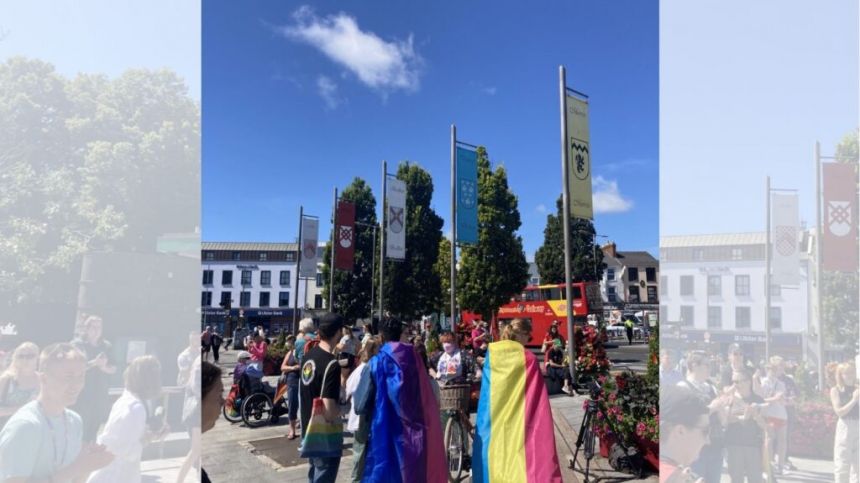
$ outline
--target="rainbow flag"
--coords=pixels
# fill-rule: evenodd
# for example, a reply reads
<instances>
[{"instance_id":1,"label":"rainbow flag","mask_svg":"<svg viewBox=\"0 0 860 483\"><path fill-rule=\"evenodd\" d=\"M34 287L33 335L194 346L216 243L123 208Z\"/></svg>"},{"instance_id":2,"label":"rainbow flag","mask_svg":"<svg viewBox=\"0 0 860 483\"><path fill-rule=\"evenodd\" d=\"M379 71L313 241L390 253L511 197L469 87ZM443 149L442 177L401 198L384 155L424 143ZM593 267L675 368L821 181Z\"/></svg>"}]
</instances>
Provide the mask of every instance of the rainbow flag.
<instances>
[{"instance_id":1,"label":"rainbow flag","mask_svg":"<svg viewBox=\"0 0 860 483\"><path fill-rule=\"evenodd\" d=\"M529 482L534 483L562 482L562 478L555 445L553 419L546 389L538 362L534 355L517 342L506 340L489 344L483 371L481 391L478 408L476 435L473 448L473 466L472 481L476 483L504 482L509 483Z\"/></svg>"}]
</instances>

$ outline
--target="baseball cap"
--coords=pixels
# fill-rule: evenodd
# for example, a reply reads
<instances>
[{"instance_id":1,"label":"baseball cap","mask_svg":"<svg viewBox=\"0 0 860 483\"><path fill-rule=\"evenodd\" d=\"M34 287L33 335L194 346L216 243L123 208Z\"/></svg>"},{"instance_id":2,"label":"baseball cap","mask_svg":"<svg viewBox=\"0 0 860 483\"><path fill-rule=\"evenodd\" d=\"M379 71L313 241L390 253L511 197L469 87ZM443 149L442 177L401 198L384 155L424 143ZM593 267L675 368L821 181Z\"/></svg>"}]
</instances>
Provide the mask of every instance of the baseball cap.
<instances>
[{"instance_id":1,"label":"baseball cap","mask_svg":"<svg viewBox=\"0 0 860 483\"><path fill-rule=\"evenodd\" d=\"M238 354L237 358L240 360L243 359L249 359L251 358L251 354L247 351L240 351Z\"/></svg>"},{"instance_id":2,"label":"baseball cap","mask_svg":"<svg viewBox=\"0 0 860 483\"><path fill-rule=\"evenodd\" d=\"M320 320L319 327L321 335L325 337L330 337L342 329L346 325L343 316L334 312L325 314Z\"/></svg>"}]
</instances>

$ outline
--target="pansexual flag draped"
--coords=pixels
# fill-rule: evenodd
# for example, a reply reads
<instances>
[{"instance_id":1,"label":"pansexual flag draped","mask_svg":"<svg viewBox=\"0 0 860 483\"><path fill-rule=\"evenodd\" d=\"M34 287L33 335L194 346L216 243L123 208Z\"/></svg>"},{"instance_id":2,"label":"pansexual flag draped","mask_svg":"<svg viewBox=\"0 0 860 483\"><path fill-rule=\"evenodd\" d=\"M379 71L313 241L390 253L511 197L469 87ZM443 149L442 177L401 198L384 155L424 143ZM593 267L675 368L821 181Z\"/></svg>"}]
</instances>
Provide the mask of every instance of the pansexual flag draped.
<instances>
[{"instance_id":1,"label":"pansexual flag draped","mask_svg":"<svg viewBox=\"0 0 860 483\"><path fill-rule=\"evenodd\" d=\"M370 375L377 391L373 398L373 414L362 482L421 483L447 483L447 464L443 445L439 406L430 385L431 381L413 345L401 343L387 343L369 363Z\"/></svg>"},{"instance_id":2,"label":"pansexual flag draped","mask_svg":"<svg viewBox=\"0 0 860 483\"><path fill-rule=\"evenodd\" d=\"M553 419L546 389L538 362L534 355L517 342L506 340L490 344L484 366L477 418L476 435L473 448L473 483L505 482L510 483L545 483L562 481L555 445Z\"/></svg>"}]
</instances>

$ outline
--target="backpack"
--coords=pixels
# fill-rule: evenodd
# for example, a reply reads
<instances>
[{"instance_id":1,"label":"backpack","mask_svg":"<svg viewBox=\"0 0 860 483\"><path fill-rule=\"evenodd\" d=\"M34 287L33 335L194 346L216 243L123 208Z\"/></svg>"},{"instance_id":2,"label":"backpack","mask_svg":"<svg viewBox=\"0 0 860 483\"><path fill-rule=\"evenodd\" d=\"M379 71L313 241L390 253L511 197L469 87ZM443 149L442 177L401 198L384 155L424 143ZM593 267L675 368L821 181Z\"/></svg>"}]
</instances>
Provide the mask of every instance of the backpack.
<instances>
[{"instance_id":1,"label":"backpack","mask_svg":"<svg viewBox=\"0 0 860 483\"><path fill-rule=\"evenodd\" d=\"M634 445L627 447L620 443L616 442L611 446L609 454L609 464L614 470L634 475L638 478L642 478L643 466L643 456Z\"/></svg>"}]
</instances>

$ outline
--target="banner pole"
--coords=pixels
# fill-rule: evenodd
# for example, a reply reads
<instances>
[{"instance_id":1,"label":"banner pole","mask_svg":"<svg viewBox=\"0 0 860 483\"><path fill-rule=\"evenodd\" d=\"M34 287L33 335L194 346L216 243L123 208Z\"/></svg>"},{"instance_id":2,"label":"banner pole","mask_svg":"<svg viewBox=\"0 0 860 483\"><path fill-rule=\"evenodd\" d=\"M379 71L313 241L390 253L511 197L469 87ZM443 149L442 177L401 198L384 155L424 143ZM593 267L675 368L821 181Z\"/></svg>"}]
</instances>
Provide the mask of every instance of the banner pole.
<instances>
[{"instance_id":1,"label":"banner pole","mask_svg":"<svg viewBox=\"0 0 860 483\"><path fill-rule=\"evenodd\" d=\"M771 332L770 314L771 310L771 267L772 263L771 244L771 189L770 176L766 176L766 243L765 252L766 256L765 293L766 298L765 317L765 356L768 363L770 358Z\"/></svg>"},{"instance_id":2,"label":"banner pole","mask_svg":"<svg viewBox=\"0 0 860 483\"><path fill-rule=\"evenodd\" d=\"M381 225L380 244L379 295L379 320L381 321L383 317L384 303L384 272L385 250L385 233L386 227L385 223L387 207L386 202L387 176L387 164L385 160L383 160L382 165L382 212Z\"/></svg>"},{"instance_id":3,"label":"banner pole","mask_svg":"<svg viewBox=\"0 0 860 483\"><path fill-rule=\"evenodd\" d=\"M372 255L371 272L370 274L371 278L370 311L370 321L372 324L372 320L374 308L374 282L373 278L375 274L376 262L375 264L376 256L375 245L376 241L377 229L377 225L372 226L373 230L371 251Z\"/></svg>"},{"instance_id":4,"label":"banner pole","mask_svg":"<svg viewBox=\"0 0 860 483\"><path fill-rule=\"evenodd\" d=\"M294 295L293 318L293 334L298 334L298 320L297 316L298 304L298 298L300 270L301 265L302 241L303 206L300 206L299 229L299 233L297 245L296 284L294 288L295 290Z\"/></svg>"},{"instance_id":5,"label":"banner pole","mask_svg":"<svg viewBox=\"0 0 860 483\"><path fill-rule=\"evenodd\" d=\"M561 121L561 155L563 187L562 191L563 203L564 262L565 268L565 290L568 339L568 353L570 364L569 369L573 386L577 387L577 382L575 365L576 359L575 337L572 307L571 272L571 259L570 220L569 165L567 130L566 88L566 72L564 66L559 66L559 86Z\"/></svg>"},{"instance_id":6,"label":"banner pole","mask_svg":"<svg viewBox=\"0 0 860 483\"><path fill-rule=\"evenodd\" d=\"M330 275L329 292L329 311L334 313L334 284L335 262L336 239L337 221L338 190L335 186L334 191L334 198L332 219L333 221L331 237Z\"/></svg>"},{"instance_id":7,"label":"banner pole","mask_svg":"<svg viewBox=\"0 0 860 483\"><path fill-rule=\"evenodd\" d=\"M450 280L450 302L451 330L456 331L457 314L456 311L456 279L457 275L456 260L457 223L456 212L457 208L456 185L456 127L453 123L451 126L451 219L452 227Z\"/></svg>"},{"instance_id":8,"label":"banner pole","mask_svg":"<svg viewBox=\"0 0 860 483\"><path fill-rule=\"evenodd\" d=\"M819 392L824 386L824 376L825 364L823 336L823 323L824 319L822 310L823 306L822 301L822 253L823 235L822 212L821 166L820 143L816 141L814 147L814 155L816 174L816 269L815 277L816 295L816 306L818 326L817 328L818 368L818 382Z\"/></svg>"}]
</instances>

